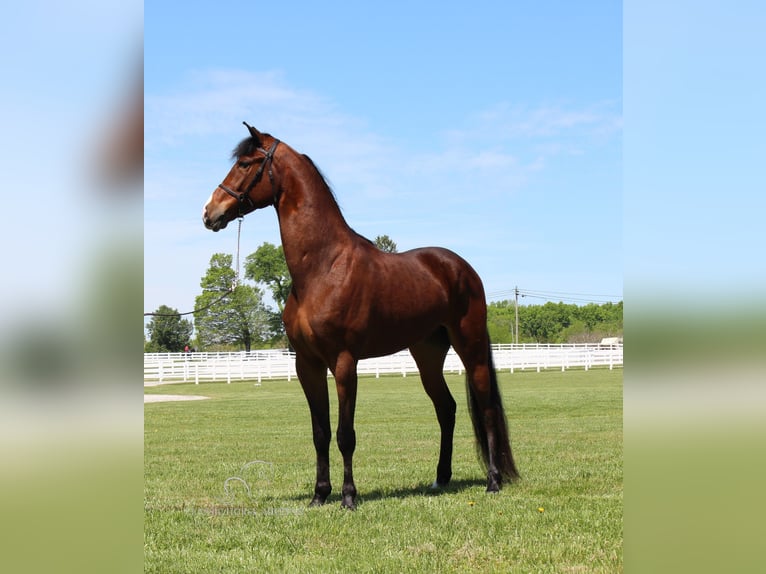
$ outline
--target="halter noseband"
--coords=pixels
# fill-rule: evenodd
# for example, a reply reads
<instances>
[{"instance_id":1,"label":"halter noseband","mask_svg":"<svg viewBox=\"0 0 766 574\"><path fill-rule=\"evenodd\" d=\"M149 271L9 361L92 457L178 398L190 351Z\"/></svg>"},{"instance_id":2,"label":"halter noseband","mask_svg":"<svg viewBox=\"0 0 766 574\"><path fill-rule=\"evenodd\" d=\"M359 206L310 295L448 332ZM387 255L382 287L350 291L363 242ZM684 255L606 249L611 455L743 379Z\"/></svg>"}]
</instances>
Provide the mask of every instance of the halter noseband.
<instances>
[{"instance_id":1,"label":"halter noseband","mask_svg":"<svg viewBox=\"0 0 766 574\"><path fill-rule=\"evenodd\" d=\"M262 177L265 168L268 163L268 174L272 187L272 191L274 199L274 207L277 208L278 199L278 195L274 180L272 169L273 157L280 140L276 139L268 151L260 147L255 150L265 154L265 158L259 167L253 179L243 193L238 193L222 183L218 187L239 201L239 218L244 215L244 207L249 207L251 212L255 208L255 205L250 197L250 193Z\"/></svg>"}]
</instances>

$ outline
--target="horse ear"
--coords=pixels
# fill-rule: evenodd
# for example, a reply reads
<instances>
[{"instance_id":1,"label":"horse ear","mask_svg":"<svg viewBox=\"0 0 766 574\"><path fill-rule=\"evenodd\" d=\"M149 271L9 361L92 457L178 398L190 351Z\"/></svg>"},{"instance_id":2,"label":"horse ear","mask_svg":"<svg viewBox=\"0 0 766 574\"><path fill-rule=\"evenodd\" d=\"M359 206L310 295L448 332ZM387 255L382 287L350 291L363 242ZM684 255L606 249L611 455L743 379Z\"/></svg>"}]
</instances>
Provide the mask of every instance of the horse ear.
<instances>
[{"instance_id":1,"label":"horse ear","mask_svg":"<svg viewBox=\"0 0 766 574\"><path fill-rule=\"evenodd\" d=\"M256 128L253 127L246 123L248 122L243 121L243 123L248 129L252 137L257 140L260 141L260 137L261 135Z\"/></svg>"}]
</instances>

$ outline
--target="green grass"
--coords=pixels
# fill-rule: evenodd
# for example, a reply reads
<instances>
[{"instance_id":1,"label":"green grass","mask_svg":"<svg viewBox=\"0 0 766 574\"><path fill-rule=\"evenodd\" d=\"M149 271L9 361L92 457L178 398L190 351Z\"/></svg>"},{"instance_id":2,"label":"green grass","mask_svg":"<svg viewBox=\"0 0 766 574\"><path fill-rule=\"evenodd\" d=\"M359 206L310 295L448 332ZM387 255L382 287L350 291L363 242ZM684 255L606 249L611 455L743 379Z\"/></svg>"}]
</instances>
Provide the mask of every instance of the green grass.
<instances>
[{"instance_id":1,"label":"green grass","mask_svg":"<svg viewBox=\"0 0 766 574\"><path fill-rule=\"evenodd\" d=\"M452 484L443 492L430 491L438 455L439 430L432 407L416 377L361 378L357 401L355 475L359 496L355 513L340 509L341 459L334 442L331 453L333 494L325 507L307 508L313 492L315 461L307 407L298 382L190 384L148 388L146 393L203 394L211 400L145 405L145 571L167 574L177 572L394 572L520 572L622 572L622 370L600 370L503 374L499 376L515 454L523 479L494 495L485 494L485 475L476 457L462 376L447 377L458 406ZM331 400L333 427L337 422L337 401Z\"/></svg>"}]
</instances>

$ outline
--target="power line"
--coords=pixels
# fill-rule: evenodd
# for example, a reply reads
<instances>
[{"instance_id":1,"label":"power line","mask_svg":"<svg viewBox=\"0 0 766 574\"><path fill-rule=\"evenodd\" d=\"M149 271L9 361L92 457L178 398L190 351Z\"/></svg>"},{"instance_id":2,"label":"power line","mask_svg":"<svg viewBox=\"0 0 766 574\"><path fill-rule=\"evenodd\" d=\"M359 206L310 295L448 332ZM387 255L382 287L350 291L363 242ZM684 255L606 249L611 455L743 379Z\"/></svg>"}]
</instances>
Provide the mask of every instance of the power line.
<instances>
[{"instance_id":1,"label":"power line","mask_svg":"<svg viewBox=\"0 0 766 574\"><path fill-rule=\"evenodd\" d=\"M560 295L566 296L587 297L612 298L618 298L622 296L586 293L581 293L563 292L551 291L523 290L529 293Z\"/></svg>"},{"instance_id":2,"label":"power line","mask_svg":"<svg viewBox=\"0 0 766 574\"><path fill-rule=\"evenodd\" d=\"M614 302L617 300L622 300L623 296L586 293L579 293L535 290L527 289L516 288L512 289L493 292L487 294L488 299L493 300L514 297L517 301L519 296L545 300L556 300L579 303L603 303Z\"/></svg>"}]
</instances>

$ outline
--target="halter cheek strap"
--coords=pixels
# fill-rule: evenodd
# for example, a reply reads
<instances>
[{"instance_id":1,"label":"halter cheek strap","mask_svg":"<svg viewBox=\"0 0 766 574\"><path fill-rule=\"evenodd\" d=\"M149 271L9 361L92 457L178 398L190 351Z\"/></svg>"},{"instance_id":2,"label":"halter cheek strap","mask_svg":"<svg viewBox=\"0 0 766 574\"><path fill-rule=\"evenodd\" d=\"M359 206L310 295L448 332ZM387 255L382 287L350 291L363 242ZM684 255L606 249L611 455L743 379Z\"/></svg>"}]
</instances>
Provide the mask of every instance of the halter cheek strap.
<instances>
[{"instance_id":1,"label":"halter cheek strap","mask_svg":"<svg viewBox=\"0 0 766 574\"><path fill-rule=\"evenodd\" d=\"M278 191L274 181L272 167L274 154L281 140L275 139L271 147L268 151L262 148L255 150L265 154L265 158L263 162L259 167L253 179L244 192L237 192L222 183L218 187L239 201L239 217L243 217L246 207L251 211L256 208L249 194L262 178L264 170L268 163L268 175L271 183L273 196L273 204L276 210L278 203Z\"/></svg>"}]
</instances>

